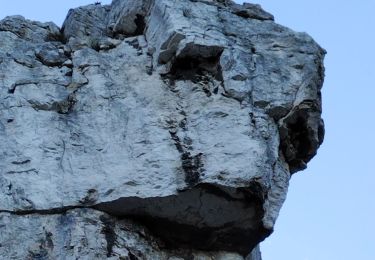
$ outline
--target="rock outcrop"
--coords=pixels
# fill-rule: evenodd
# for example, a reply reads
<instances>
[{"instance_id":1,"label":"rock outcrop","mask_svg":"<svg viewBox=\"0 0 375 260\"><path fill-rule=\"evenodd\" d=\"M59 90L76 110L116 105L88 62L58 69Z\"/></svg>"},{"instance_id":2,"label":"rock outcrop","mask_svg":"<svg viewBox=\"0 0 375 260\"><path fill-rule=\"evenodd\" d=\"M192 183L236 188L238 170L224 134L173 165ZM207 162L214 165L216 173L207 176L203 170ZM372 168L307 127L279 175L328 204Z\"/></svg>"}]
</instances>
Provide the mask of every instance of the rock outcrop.
<instances>
[{"instance_id":1,"label":"rock outcrop","mask_svg":"<svg viewBox=\"0 0 375 260\"><path fill-rule=\"evenodd\" d=\"M0 22L0 238L0 256L5 259L245 259L260 260L258 244L270 235L286 194L291 174L304 169L323 141L324 129L321 113L321 90L324 74L323 60L325 51L305 33L297 33L275 23L272 15L253 4L238 5L230 1L208 0L181 1L167 0L114 0L110 6L95 4L70 10L61 30L55 24L30 21L20 16L10 16Z\"/></svg>"}]
</instances>

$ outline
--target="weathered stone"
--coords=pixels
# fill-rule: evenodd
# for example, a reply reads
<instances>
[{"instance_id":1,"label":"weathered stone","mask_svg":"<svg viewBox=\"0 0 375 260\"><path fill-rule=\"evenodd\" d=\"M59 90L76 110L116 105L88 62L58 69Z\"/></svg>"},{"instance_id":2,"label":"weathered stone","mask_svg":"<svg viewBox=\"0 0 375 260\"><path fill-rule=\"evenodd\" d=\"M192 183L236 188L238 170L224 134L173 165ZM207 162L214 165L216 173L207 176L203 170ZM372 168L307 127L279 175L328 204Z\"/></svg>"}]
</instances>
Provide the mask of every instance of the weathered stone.
<instances>
[{"instance_id":1,"label":"weathered stone","mask_svg":"<svg viewBox=\"0 0 375 260\"><path fill-rule=\"evenodd\" d=\"M0 32L9 32L15 35L20 39L25 40L31 43L43 43L47 41L58 41L62 39L62 35L61 35L59 27L53 23L49 22L48 23L44 23L33 21L26 20L24 17L18 15L14 16L9 16L4 19L0 21Z\"/></svg>"},{"instance_id":2,"label":"weathered stone","mask_svg":"<svg viewBox=\"0 0 375 260\"><path fill-rule=\"evenodd\" d=\"M262 20L274 20L274 19L273 15L263 10L260 5L256 4L244 3L243 5L233 4L231 6L232 9L235 14L245 18L255 19Z\"/></svg>"},{"instance_id":3,"label":"weathered stone","mask_svg":"<svg viewBox=\"0 0 375 260\"><path fill-rule=\"evenodd\" d=\"M83 257L89 259L100 259L114 257L126 259L242 259L251 252L247 259L257 260L261 258L257 245L271 233L286 194L291 173L303 169L316 152L323 139L324 129L321 117L321 88L324 76L323 59L325 51L305 33L297 33L273 22L273 17L257 5L247 4L240 6L228 1L205 0L185 1L160 0L152 1L115 0L110 6L95 4L70 10L61 32L55 25L29 21L19 16L8 17L0 23L0 142L0 225L0 254L10 258L38 258L46 259ZM20 242L9 244L7 237Z\"/></svg>"},{"instance_id":4,"label":"weathered stone","mask_svg":"<svg viewBox=\"0 0 375 260\"><path fill-rule=\"evenodd\" d=\"M55 44L48 42L48 43L40 45L41 46L37 47L35 55L37 59L45 65L48 66L62 66L67 59L69 59L65 56L64 52L63 47L62 45L59 46Z\"/></svg>"},{"instance_id":5,"label":"weathered stone","mask_svg":"<svg viewBox=\"0 0 375 260\"><path fill-rule=\"evenodd\" d=\"M88 209L77 209L58 214L49 214L15 215L3 212L0 217L1 224L0 229L0 250L2 259L74 259L78 258L83 259L142 259L151 260L158 259L162 260L181 259L200 259L237 260L244 259L236 253L222 252L206 252L189 249L166 249L162 241L152 235L145 227L134 221L116 218L102 212Z\"/></svg>"}]
</instances>

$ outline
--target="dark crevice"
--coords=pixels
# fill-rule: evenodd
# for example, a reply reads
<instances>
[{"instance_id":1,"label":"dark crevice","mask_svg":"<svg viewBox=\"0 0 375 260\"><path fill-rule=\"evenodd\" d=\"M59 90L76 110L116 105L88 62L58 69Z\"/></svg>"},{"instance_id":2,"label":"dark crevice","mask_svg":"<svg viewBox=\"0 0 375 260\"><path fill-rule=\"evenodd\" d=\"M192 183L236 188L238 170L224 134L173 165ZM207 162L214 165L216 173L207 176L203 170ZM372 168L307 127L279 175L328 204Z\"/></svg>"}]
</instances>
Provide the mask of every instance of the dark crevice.
<instances>
[{"instance_id":1,"label":"dark crevice","mask_svg":"<svg viewBox=\"0 0 375 260\"><path fill-rule=\"evenodd\" d=\"M152 198L148 199L134 198L125 198L111 202L98 204L94 208L104 211L111 215L122 218L124 217L129 218L147 227L161 242L160 247L171 249L182 248L204 250L218 250L239 252L240 254L247 255L256 245L267 237L272 231L264 227L262 220L264 216L264 211L263 206L265 195L257 195L258 192L265 193L265 189L260 189L259 185L253 184L248 187L234 191L228 191L217 186L209 184L199 184L192 190L181 191L178 196L172 196L161 198ZM241 207L240 211L244 219L237 223L235 218L227 219L226 215L211 215L206 211L207 207L211 210L221 212L228 205L232 203ZM213 218L217 218L221 225L216 225L208 224ZM181 216L183 213L187 218L176 218L176 216ZM139 205L134 208L129 208L129 205L135 205ZM185 205L180 205L183 200ZM197 220L199 224L195 223Z\"/></svg>"},{"instance_id":2,"label":"dark crevice","mask_svg":"<svg viewBox=\"0 0 375 260\"><path fill-rule=\"evenodd\" d=\"M70 210L77 209L87 209L92 207L82 206L64 206L66 207L47 209L41 209L21 210L13 210L15 211L9 210L0 210L0 213L7 213L20 216L33 215L31 214L42 215L52 215L63 214Z\"/></svg>"},{"instance_id":3,"label":"dark crevice","mask_svg":"<svg viewBox=\"0 0 375 260\"><path fill-rule=\"evenodd\" d=\"M72 54L74 52L68 49L64 49L64 55L70 60L72 60ZM70 66L73 67L73 65Z\"/></svg>"},{"instance_id":4,"label":"dark crevice","mask_svg":"<svg viewBox=\"0 0 375 260\"><path fill-rule=\"evenodd\" d=\"M113 28L108 28L110 29L108 33L107 33L109 37L122 40L126 38L143 35L145 30L146 26L145 16L140 14L136 14L134 21L136 28L133 32L126 31L124 28L120 29L113 30Z\"/></svg>"},{"instance_id":5,"label":"dark crevice","mask_svg":"<svg viewBox=\"0 0 375 260\"><path fill-rule=\"evenodd\" d=\"M282 142L280 144L281 149L289 165L291 173L295 173L299 170L302 170L306 168L307 157L308 157L311 147L311 143L309 139L309 135L305 119L300 116L294 120L290 122L286 123L286 128L288 132L286 138L282 138Z\"/></svg>"},{"instance_id":6,"label":"dark crevice","mask_svg":"<svg viewBox=\"0 0 375 260\"><path fill-rule=\"evenodd\" d=\"M65 74L65 76L72 77L73 73L73 70L72 69L68 70ZM70 67L68 66L67 66L68 68Z\"/></svg>"},{"instance_id":7,"label":"dark crevice","mask_svg":"<svg viewBox=\"0 0 375 260\"><path fill-rule=\"evenodd\" d=\"M67 42L65 38L64 37L63 33L61 31L58 33L52 33L52 32L48 34L45 38L45 41L48 42L60 42L58 43L66 44Z\"/></svg>"},{"instance_id":8,"label":"dark crevice","mask_svg":"<svg viewBox=\"0 0 375 260\"><path fill-rule=\"evenodd\" d=\"M319 123L318 132L319 145L321 145L323 143L325 134L325 128L323 119L321 119Z\"/></svg>"},{"instance_id":9,"label":"dark crevice","mask_svg":"<svg viewBox=\"0 0 375 260\"><path fill-rule=\"evenodd\" d=\"M134 32L134 36L141 35L143 35L146 25L145 21L145 17L139 14L137 14L135 19L134 21L137 27L136 31Z\"/></svg>"},{"instance_id":10,"label":"dark crevice","mask_svg":"<svg viewBox=\"0 0 375 260\"><path fill-rule=\"evenodd\" d=\"M199 89L205 93L207 97L218 94L219 85L223 86L223 80L222 69L220 63L220 59L222 51L219 51L216 55L208 57L190 56L186 56L172 60L169 72L161 75L162 80L170 87L171 91L176 92L173 87L176 85L176 81L190 81L195 84L194 89Z\"/></svg>"},{"instance_id":11,"label":"dark crevice","mask_svg":"<svg viewBox=\"0 0 375 260\"><path fill-rule=\"evenodd\" d=\"M175 145L177 150L180 154L181 166L185 176L185 181L188 187L192 187L198 183L201 175L204 170L204 166L202 158L204 154L200 153L193 155L188 151L192 145L192 141L189 137L184 138L184 142L182 142L176 133L170 131L171 137Z\"/></svg>"},{"instance_id":12,"label":"dark crevice","mask_svg":"<svg viewBox=\"0 0 375 260\"><path fill-rule=\"evenodd\" d=\"M245 230L240 227L222 227L221 229L205 228L199 228L192 226L179 223L165 219L146 216L135 216L132 217L147 227L153 235L159 238L163 241L163 245L159 245L160 247L172 250L178 248L215 251L235 251L245 256L249 254L257 245L273 232L261 227Z\"/></svg>"},{"instance_id":13,"label":"dark crevice","mask_svg":"<svg viewBox=\"0 0 375 260\"><path fill-rule=\"evenodd\" d=\"M244 195L246 200L250 201L254 201L256 202L260 205L262 205L265 200L267 199L267 195L266 188L262 186L259 182L252 180L248 185L247 187L239 188L239 192L240 190Z\"/></svg>"},{"instance_id":14,"label":"dark crevice","mask_svg":"<svg viewBox=\"0 0 375 260\"><path fill-rule=\"evenodd\" d=\"M298 154L298 158L304 158L308 156L308 152L310 148L311 144L310 140L309 139L308 131L305 119L301 117L298 117L296 121L288 124L288 128L290 129L290 140Z\"/></svg>"},{"instance_id":15,"label":"dark crevice","mask_svg":"<svg viewBox=\"0 0 375 260\"><path fill-rule=\"evenodd\" d=\"M195 185L199 182L202 171L203 170L202 153L192 156L190 152L185 152L181 153L182 168L185 174L185 181L189 187L191 187Z\"/></svg>"},{"instance_id":16,"label":"dark crevice","mask_svg":"<svg viewBox=\"0 0 375 260\"><path fill-rule=\"evenodd\" d=\"M198 153L193 156L191 152L192 150L193 140L186 135L181 139L177 134L177 127L181 129L184 134L187 129L187 120L185 111L181 109L180 114L184 116L183 119L178 122L174 120L168 120L167 123L170 129L169 133L177 150L180 154L181 166L183 172L185 176L184 180L188 187L192 187L198 183L202 174L204 170L203 157L203 153ZM177 109L180 110L180 108Z\"/></svg>"},{"instance_id":17,"label":"dark crevice","mask_svg":"<svg viewBox=\"0 0 375 260\"><path fill-rule=\"evenodd\" d=\"M128 253L129 259L130 260L139 260L139 258L131 252Z\"/></svg>"},{"instance_id":18,"label":"dark crevice","mask_svg":"<svg viewBox=\"0 0 375 260\"><path fill-rule=\"evenodd\" d=\"M91 43L90 47L97 52L99 52L101 49L100 44L98 40L93 40Z\"/></svg>"},{"instance_id":19,"label":"dark crevice","mask_svg":"<svg viewBox=\"0 0 375 260\"><path fill-rule=\"evenodd\" d=\"M20 165L27 164L31 162L31 160L27 159L28 160L20 161L13 161L12 164L16 165Z\"/></svg>"},{"instance_id":20,"label":"dark crevice","mask_svg":"<svg viewBox=\"0 0 375 260\"><path fill-rule=\"evenodd\" d=\"M14 94L16 89L16 85L12 86L12 87L8 89L8 93L10 94Z\"/></svg>"},{"instance_id":21,"label":"dark crevice","mask_svg":"<svg viewBox=\"0 0 375 260\"><path fill-rule=\"evenodd\" d=\"M170 83L174 84L175 81L182 80L188 80L194 83L200 83L207 84L209 81L214 79L221 82L223 81L222 70L220 64L220 59L221 53L216 56L207 58L195 57L188 57L178 58L173 61L170 71L166 74L161 75L163 79L169 79Z\"/></svg>"},{"instance_id":22,"label":"dark crevice","mask_svg":"<svg viewBox=\"0 0 375 260\"><path fill-rule=\"evenodd\" d=\"M103 225L101 232L103 234L104 234L107 244L107 257L111 257L113 254L113 247L114 247L116 242L117 236L114 230L115 223L112 218L109 217L104 215L102 215L99 217Z\"/></svg>"},{"instance_id":23,"label":"dark crevice","mask_svg":"<svg viewBox=\"0 0 375 260\"><path fill-rule=\"evenodd\" d=\"M174 142L175 145L178 152L182 154L184 151L184 147L180 139L177 135L176 133L172 132L170 132L171 137Z\"/></svg>"},{"instance_id":24,"label":"dark crevice","mask_svg":"<svg viewBox=\"0 0 375 260\"><path fill-rule=\"evenodd\" d=\"M289 164L290 172L294 173L300 170L304 170L307 166L307 164L316 154L316 152L323 140L324 136L324 126L323 122L320 118L320 111L316 104L307 100L302 103L291 112L287 117L282 119L279 129L280 137L280 149L288 164Z\"/></svg>"}]
</instances>

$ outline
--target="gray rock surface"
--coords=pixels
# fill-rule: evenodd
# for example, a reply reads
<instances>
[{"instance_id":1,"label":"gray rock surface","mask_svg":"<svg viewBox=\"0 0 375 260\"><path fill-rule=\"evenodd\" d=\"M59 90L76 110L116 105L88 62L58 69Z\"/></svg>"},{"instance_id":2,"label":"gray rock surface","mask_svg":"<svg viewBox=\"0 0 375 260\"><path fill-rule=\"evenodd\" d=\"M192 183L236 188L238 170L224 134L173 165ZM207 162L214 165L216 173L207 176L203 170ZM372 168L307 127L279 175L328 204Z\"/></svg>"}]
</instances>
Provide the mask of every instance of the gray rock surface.
<instances>
[{"instance_id":1,"label":"gray rock surface","mask_svg":"<svg viewBox=\"0 0 375 260\"><path fill-rule=\"evenodd\" d=\"M260 260L258 244L270 234L286 195L291 174L304 169L323 141L324 129L321 113L321 90L324 74L323 60L325 51L305 33L297 33L273 22L273 16L252 4L237 5L229 1L202 0L188 1L158 0L115 0L108 6L95 4L70 10L61 30L54 24L29 21L19 16L8 17L0 22L0 189L0 255L6 259L168 259L244 259Z\"/></svg>"}]
</instances>

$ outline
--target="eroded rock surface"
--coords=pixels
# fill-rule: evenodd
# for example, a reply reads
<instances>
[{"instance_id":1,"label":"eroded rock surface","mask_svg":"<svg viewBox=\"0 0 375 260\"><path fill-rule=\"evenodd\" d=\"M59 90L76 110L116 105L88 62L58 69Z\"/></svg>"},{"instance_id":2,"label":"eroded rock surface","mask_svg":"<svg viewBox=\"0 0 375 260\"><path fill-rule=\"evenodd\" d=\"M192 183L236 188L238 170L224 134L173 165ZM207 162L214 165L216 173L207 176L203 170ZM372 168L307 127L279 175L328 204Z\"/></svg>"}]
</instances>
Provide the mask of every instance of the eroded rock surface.
<instances>
[{"instance_id":1,"label":"eroded rock surface","mask_svg":"<svg viewBox=\"0 0 375 260\"><path fill-rule=\"evenodd\" d=\"M0 255L8 259L193 259L244 259L260 260L258 244L271 233L286 194L291 174L305 168L323 141L324 129L321 113L321 90L324 74L323 60L325 51L305 33L297 33L275 23L273 16L254 4L237 5L230 1L114 0L110 6L95 4L70 10L61 30L54 24L29 21L20 16L12 16L0 21L0 188Z\"/></svg>"}]
</instances>

